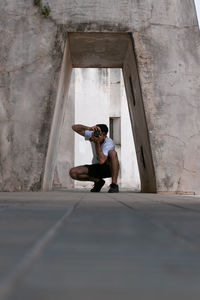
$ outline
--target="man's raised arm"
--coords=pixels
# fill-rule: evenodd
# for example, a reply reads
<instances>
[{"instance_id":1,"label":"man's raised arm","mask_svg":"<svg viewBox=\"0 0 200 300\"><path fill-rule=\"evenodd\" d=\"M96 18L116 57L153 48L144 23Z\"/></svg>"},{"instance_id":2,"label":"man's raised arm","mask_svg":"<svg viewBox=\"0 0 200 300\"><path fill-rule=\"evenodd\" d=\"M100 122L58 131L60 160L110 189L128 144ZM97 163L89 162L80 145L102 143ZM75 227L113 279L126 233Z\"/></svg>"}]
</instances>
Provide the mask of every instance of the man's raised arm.
<instances>
[{"instance_id":1,"label":"man's raised arm","mask_svg":"<svg viewBox=\"0 0 200 300\"><path fill-rule=\"evenodd\" d=\"M77 133L83 136L85 136L85 130L92 130L91 127L86 126L79 124L74 124L72 127L73 130Z\"/></svg>"},{"instance_id":2,"label":"man's raised arm","mask_svg":"<svg viewBox=\"0 0 200 300\"><path fill-rule=\"evenodd\" d=\"M79 124L74 124L72 127L73 130L77 133L83 136L85 136L85 130L94 131L100 130L100 128L96 126L97 125L91 127Z\"/></svg>"}]
</instances>

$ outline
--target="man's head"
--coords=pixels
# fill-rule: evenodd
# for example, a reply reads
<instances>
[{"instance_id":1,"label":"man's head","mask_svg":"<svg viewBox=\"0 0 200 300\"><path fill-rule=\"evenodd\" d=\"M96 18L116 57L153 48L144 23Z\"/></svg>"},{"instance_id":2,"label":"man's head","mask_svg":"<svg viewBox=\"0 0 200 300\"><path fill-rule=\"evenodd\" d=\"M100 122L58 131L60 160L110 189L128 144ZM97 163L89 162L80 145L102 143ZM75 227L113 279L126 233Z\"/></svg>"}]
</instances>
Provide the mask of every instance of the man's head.
<instances>
[{"instance_id":1,"label":"man's head","mask_svg":"<svg viewBox=\"0 0 200 300\"><path fill-rule=\"evenodd\" d=\"M96 126L98 126L101 130L102 134L106 136L108 132L108 128L106 124L96 124Z\"/></svg>"}]
</instances>

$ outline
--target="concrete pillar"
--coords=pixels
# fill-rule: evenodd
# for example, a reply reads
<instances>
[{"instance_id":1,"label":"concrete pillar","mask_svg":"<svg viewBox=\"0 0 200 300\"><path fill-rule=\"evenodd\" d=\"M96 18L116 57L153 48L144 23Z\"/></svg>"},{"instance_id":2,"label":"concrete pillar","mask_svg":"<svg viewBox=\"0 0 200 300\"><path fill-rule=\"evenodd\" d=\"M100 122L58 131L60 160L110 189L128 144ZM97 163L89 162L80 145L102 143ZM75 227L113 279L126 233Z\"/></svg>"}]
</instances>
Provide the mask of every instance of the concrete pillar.
<instances>
[{"instance_id":1,"label":"concrete pillar","mask_svg":"<svg viewBox=\"0 0 200 300\"><path fill-rule=\"evenodd\" d=\"M69 41L67 40L64 53L59 82L57 95L53 118L51 128L47 153L44 173L42 189L44 190L48 190L52 188L53 181L55 168L56 166L56 162L61 134L62 125L65 112L66 105L68 98L68 94L71 76L72 69L72 65L69 45Z\"/></svg>"},{"instance_id":2,"label":"concrete pillar","mask_svg":"<svg viewBox=\"0 0 200 300\"><path fill-rule=\"evenodd\" d=\"M65 108L64 116L59 144L58 149L56 163L56 167L54 173L53 188L64 188L69 189L74 187L74 182L69 175L69 171L74 165L74 133L72 130L72 126L75 122L75 69L73 69L72 72L69 90L68 99Z\"/></svg>"},{"instance_id":3,"label":"concrete pillar","mask_svg":"<svg viewBox=\"0 0 200 300\"><path fill-rule=\"evenodd\" d=\"M121 70L120 73L120 87L121 109L121 145L122 143L121 152L121 187L128 189L133 189L136 191L140 191L141 189L140 177L138 167L138 163L137 161L135 145L133 135L130 118L126 94L125 89L123 75Z\"/></svg>"},{"instance_id":4,"label":"concrete pillar","mask_svg":"<svg viewBox=\"0 0 200 300\"><path fill-rule=\"evenodd\" d=\"M137 64L135 55L134 50L134 44L130 43L124 60L123 71L124 80L131 122L133 134L135 142L136 151L139 170L140 174L141 184L141 192L156 192L156 181L151 149L148 130L144 108L142 93L140 85L140 81L138 73Z\"/></svg>"}]
</instances>

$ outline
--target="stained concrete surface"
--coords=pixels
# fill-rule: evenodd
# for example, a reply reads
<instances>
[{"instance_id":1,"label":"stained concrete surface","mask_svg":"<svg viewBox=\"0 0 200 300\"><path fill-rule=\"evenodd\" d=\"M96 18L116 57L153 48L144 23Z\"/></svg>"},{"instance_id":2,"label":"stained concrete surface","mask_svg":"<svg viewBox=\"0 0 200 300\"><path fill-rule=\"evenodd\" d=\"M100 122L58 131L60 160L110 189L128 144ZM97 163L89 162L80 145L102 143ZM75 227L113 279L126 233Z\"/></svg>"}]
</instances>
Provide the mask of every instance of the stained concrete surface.
<instances>
[{"instance_id":1,"label":"stained concrete surface","mask_svg":"<svg viewBox=\"0 0 200 300\"><path fill-rule=\"evenodd\" d=\"M199 185L200 169L199 161L200 129L199 111L200 77L200 38L198 24L193 0L148 0L100 0L96 1L48 0L51 12L47 19L42 16L40 7L34 5L34 1L20 0L16 1L2 0L0 4L0 22L1 26L0 35L0 118L1 122L0 139L0 191L39 191L44 180L44 167L48 168L47 161L53 162L47 154L48 145L52 145L52 134L57 126L56 122L51 122L58 112L59 81L65 45L68 33L109 33L124 34L128 32L132 33L135 47L135 51L146 118L156 177L157 191L184 192L191 192L200 193ZM96 45L93 53L89 52L90 60L94 62L94 55L98 59L98 53L106 57L106 51ZM117 60L117 49L121 46L119 42L113 54ZM60 119L62 119L62 111L60 111ZM109 43L105 49L110 48Z\"/></svg>"},{"instance_id":2,"label":"stained concrete surface","mask_svg":"<svg viewBox=\"0 0 200 300\"><path fill-rule=\"evenodd\" d=\"M92 299L127 300L132 299L199 299L200 295L200 238L199 233L200 217L200 197L194 196L188 196L130 193L109 194L104 191L98 194L89 193L85 191L56 191L43 193L0 193L0 299L18 300L29 299L45 300L58 299Z\"/></svg>"}]
</instances>

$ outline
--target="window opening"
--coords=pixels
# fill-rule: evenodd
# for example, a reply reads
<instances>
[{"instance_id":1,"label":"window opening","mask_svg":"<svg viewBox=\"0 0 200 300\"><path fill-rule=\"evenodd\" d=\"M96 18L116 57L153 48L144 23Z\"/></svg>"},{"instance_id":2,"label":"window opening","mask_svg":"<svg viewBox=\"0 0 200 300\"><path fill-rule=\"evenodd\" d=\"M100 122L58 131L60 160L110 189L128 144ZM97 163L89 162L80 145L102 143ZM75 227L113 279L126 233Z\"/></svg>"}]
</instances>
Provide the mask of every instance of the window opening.
<instances>
[{"instance_id":1,"label":"window opening","mask_svg":"<svg viewBox=\"0 0 200 300\"><path fill-rule=\"evenodd\" d=\"M121 145L121 118L119 117L110 117L109 120L110 134L110 138L113 139L114 143L117 145Z\"/></svg>"}]
</instances>

